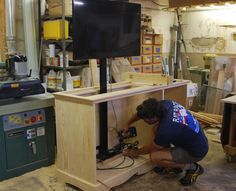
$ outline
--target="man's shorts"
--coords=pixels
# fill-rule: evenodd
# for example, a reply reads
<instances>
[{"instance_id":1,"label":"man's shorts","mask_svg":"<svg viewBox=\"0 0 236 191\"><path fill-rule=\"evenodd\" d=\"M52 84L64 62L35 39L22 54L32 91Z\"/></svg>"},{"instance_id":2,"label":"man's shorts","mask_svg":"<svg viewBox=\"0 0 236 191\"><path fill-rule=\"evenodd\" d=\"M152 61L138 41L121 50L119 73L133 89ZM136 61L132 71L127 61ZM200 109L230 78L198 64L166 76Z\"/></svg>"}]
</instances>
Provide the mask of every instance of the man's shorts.
<instances>
[{"instance_id":1,"label":"man's shorts","mask_svg":"<svg viewBox=\"0 0 236 191\"><path fill-rule=\"evenodd\" d=\"M197 162L203 159L201 158L196 158L192 156L184 149L180 147L171 147L170 150L170 152L172 156L174 162L179 163L190 163Z\"/></svg>"}]
</instances>

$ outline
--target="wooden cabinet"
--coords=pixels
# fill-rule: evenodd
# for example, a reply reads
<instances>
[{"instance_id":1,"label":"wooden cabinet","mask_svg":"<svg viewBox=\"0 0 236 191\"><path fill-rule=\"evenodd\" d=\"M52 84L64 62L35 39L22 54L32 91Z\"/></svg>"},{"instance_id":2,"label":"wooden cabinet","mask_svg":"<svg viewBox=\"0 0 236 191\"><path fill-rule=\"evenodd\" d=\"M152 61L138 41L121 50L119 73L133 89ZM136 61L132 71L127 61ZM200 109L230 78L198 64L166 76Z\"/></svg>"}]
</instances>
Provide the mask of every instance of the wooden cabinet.
<instances>
[{"instance_id":1,"label":"wooden cabinet","mask_svg":"<svg viewBox=\"0 0 236 191\"><path fill-rule=\"evenodd\" d=\"M183 81L164 86L153 86L143 85L136 83L126 82L115 84L108 86L108 93L98 94L100 88L86 88L65 92L55 93L56 126L57 138L57 161L56 163L58 176L60 180L78 187L83 190L90 191L100 190L101 191L108 190L108 187L113 187L123 183L129 179L132 175L145 173L153 168L149 161L149 156L142 156L137 159L131 167L119 170L114 170L104 171L96 170L98 165L96 157L97 152L96 148L99 144L99 103L108 102L108 134L109 147L111 147L116 136L116 131L122 128L125 123L136 111L136 107L149 97L154 97L158 99L173 99L185 106L186 102L186 91L188 81ZM141 120L135 124L138 136L136 138L139 142L139 146L145 145L153 141L153 133L152 126L149 126ZM115 136L111 131L115 129Z\"/></svg>"},{"instance_id":2,"label":"wooden cabinet","mask_svg":"<svg viewBox=\"0 0 236 191\"><path fill-rule=\"evenodd\" d=\"M229 109L229 113L225 112L224 117L224 127L222 127L228 129L228 144L224 145L224 150L226 154L227 159L230 163L234 157L235 160L236 156L236 96L231 96L233 97L229 97L221 100L228 105L227 108ZM229 119L230 120L229 123L226 123L225 118ZM229 116L225 116L226 113L230 115Z\"/></svg>"}]
</instances>

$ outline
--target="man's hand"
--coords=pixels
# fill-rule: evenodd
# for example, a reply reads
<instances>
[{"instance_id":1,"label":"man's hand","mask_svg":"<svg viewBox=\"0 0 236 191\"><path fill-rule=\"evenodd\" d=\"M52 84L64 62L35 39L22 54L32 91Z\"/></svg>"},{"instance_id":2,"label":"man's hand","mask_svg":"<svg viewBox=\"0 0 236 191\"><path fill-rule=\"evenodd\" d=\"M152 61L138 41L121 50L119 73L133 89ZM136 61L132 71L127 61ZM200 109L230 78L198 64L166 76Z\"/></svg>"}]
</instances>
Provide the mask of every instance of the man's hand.
<instances>
[{"instance_id":1,"label":"man's hand","mask_svg":"<svg viewBox=\"0 0 236 191\"><path fill-rule=\"evenodd\" d=\"M139 154L138 153L138 149L127 149L123 151L123 155L126 156L132 157L133 158L137 158Z\"/></svg>"},{"instance_id":2,"label":"man's hand","mask_svg":"<svg viewBox=\"0 0 236 191\"><path fill-rule=\"evenodd\" d=\"M129 125L127 124L125 124L122 130L121 131L121 132L126 133L129 129Z\"/></svg>"}]
</instances>

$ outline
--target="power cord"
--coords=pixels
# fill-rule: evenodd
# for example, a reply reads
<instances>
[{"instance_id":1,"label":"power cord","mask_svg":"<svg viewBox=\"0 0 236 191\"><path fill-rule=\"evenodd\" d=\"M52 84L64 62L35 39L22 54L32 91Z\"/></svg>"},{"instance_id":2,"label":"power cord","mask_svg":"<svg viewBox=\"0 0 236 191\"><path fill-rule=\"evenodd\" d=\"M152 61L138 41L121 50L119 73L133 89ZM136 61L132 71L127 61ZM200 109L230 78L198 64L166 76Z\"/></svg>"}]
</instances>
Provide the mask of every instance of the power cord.
<instances>
[{"instance_id":1,"label":"power cord","mask_svg":"<svg viewBox=\"0 0 236 191\"><path fill-rule=\"evenodd\" d=\"M118 164L112 167L104 168L100 168L98 167L95 169L100 170L115 170L128 168L132 166L133 166L133 165L135 162L135 160L131 157L124 156L123 161ZM133 161L131 163L125 166L119 167L120 166L124 163L127 158L131 159Z\"/></svg>"}]
</instances>

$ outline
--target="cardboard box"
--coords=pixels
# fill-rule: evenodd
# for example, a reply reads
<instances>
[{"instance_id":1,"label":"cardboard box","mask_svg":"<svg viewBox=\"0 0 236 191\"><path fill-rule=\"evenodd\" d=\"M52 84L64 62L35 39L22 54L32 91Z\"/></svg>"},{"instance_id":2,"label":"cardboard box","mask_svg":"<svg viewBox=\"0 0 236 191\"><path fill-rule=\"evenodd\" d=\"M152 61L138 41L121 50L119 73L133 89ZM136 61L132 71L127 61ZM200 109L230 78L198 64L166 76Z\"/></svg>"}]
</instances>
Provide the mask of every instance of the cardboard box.
<instances>
[{"instance_id":1,"label":"cardboard box","mask_svg":"<svg viewBox=\"0 0 236 191\"><path fill-rule=\"evenodd\" d=\"M158 55L153 55L153 63L162 63L162 55L160 54L156 54Z\"/></svg>"},{"instance_id":2,"label":"cardboard box","mask_svg":"<svg viewBox=\"0 0 236 191\"><path fill-rule=\"evenodd\" d=\"M138 66L133 65L133 67L135 71L136 72L141 73L142 71L142 65L136 65Z\"/></svg>"},{"instance_id":3,"label":"cardboard box","mask_svg":"<svg viewBox=\"0 0 236 191\"><path fill-rule=\"evenodd\" d=\"M153 64L153 73L162 73L162 64Z\"/></svg>"},{"instance_id":4,"label":"cardboard box","mask_svg":"<svg viewBox=\"0 0 236 191\"><path fill-rule=\"evenodd\" d=\"M62 6L61 0L48 0L48 12L49 16L61 16L62 14L62 8L61 4ZM65 0L65 15L68 16L72 16L72 1L70 0Z\"/></svg>"},{"instance_id":5,"label":"cardboard box","mask_svg":"<svg viewBox=\"0 0 236 191\"><path fill-rule=\"evenodd\" d=\"M152 63L152 55L143 55L142 58L142 64L148 64Z\"/></svg>"},{"instance_id":6,"label":"cardboard box","mask_svg":"<svg viewBox=\"0 0 236 191\"><path fill-rule=\"evenodd\" d=\"M54 39L52 40L57 40L62 39L62 22L64 21L60 20L52 20L48 21L44 21L43 24L43 36L45 40ZM65 21L65 38L66 40L69 36L69 25L68 21Z\"/></svg>"},{"instance_id":7,"label":"cardboard box","mask_svg":"<svg viewBox=\"0 0 236 191\"><path fill-rule=\"evenodd\" d=\"M154 45L156 46L153 46L153 54L158 54L162 53L162 46L158 45Z\"/></svg>"},{"instance_id":8,"label":"cardboard box","mask_svg":"<svg viewBox=\"0 0 236 191\"><path fill-rule=\"evenodd\" d=\"M141 56L132 56L131 58L130 56L130 61L131 65L137 65L142 64L142 60Z\"/></svg>"},{"instance_id":9,"label":"cardboard box","mask_svg":"<svg viewBox=\"0 0 236 191\"><path fill-rule=\"evenodd\" d=\"M153 35L151 34L143 34L142 43L142 44L147 45L152 45L153 43Z\"/></svg>"},{"instance_id":10,"label":"cardboard box","mask_svg":"<svg viewBox=\"0 0 236 191\"><path fill-rule=\"evenodd\" d=\"M152 51L152 45L143 45L142 48L142 54L152 54L153 49Z\"/></svg>"},{"instance_id":11,"label":"cardboard box","mask_svg":"<svg viewBox=\"0 0 236 191\"><path fill-rule=\"evenodd\" d=\"M148 65L143 65L143 73L152 73L152 64L146 64Z\"/></svg>"},{"instance_id":12,"label":"cardboard box","mask_svg":"<svg viewBox=\"0 0 236 191\"><path fill-rule=\"evenodd\" d=\"M163 34L154 34L153 39L153 44L158 45L162 45L163 43Z\"/></svg>"}]
</instances>

